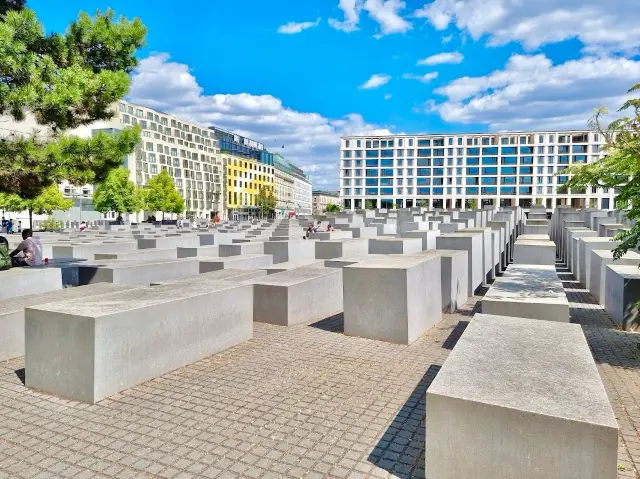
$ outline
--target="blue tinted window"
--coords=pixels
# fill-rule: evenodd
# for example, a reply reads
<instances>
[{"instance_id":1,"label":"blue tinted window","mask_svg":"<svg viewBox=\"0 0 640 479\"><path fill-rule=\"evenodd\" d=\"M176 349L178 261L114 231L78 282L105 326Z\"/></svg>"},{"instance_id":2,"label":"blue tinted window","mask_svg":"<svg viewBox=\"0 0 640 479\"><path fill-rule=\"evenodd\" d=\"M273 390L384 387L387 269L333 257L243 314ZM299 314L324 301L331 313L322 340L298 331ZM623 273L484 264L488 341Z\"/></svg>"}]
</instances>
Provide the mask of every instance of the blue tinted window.
<instances>
[{"instance_id":1,"label":"blue tinted window","mask_svg":"<svg viewBox=\"0 0 640 479\"><path fill-rule=\"evenodd\" d=\"M517 169L514 167L501 167L500 170L501 174L504 175L509 175L516 174Z\"/></svg>"},{"instance_id":2,"label":"blue tinted window","mask_svg":"<svg viewBox=\"0 0 640 479\"><path fill-rule=\"evenodd\" d=\"M427 157L431 156L431 150L429 149L418 149L417 152L417 156L420 157Z\"/></svg>"},{"instance_id":3,"label":"blue tinted window","mask_svg":"<svg viewBox=\"0 0 640 479\"><path fill-rule=\"evenodd\" d=\"M476 177L469 177L465 178L465 184L468 185L477 185L478 183L478 178Z\"/></svg>"},{"instance_id":4,"label":"blue tinted window","mask_svg":"<svg viewBox=\"0 0 640 479\"><path fill-rule=\"evenodd\" d=\"M534 148L530 146L521 146L520 149L520 154L533 154L534 152Z\"/></svg>"},{"instance_id":5,"label":"blue tinted window","mask_svg":"<svg viewBox=\"0 0 640 479\"><path fill-rule=\"evenodd\" d=\"M433 178L433 185L443 185L443 178Z\"/></svg>"},{"instance_id":6,"label":"blue tinted window","mask_svg":"<svg viewBox=\"0 0 640 479\"><path fill-rule=\"evenodd\" d=\"M501 164L506 165L516 165L517 163L517 157L511 156L506 156L508 157L503 157L501 161Z\"/></svg>"},{"instance_id":7,"label":"blue tinted window","mask_svg":"<svg viewBox=\"0 0 640 479\"><path fill-rule=\"evenodd\" d=\"M486 185L496 185L497 183L497 178L495 177L482 177L481 180L481 184Z\"/></svg>"},{"instance_id":8,"label":"blue tinted window","mask_svg":"<svg viewBox=\"0 0 640 479\"><path fill-rule=\"evenodd\" d=\"M417 159L417 166L421 167L427 166L431 166L431 160L429 159Z\"/></svg>"},{"instance_id":9,"label":"blue tinted window","mask_svg":"<svg viewBox=\"0 0 640 479\"><path fill-rule=\"evenodd\" d=\"M498 168L496 167L485 167L487 168L482 168L482 174L485 175L496 175L498 171Z\"/></svg>"},{"instance_id":10,"label":"blue tinted window","mask_svg":"<svg viewBox=\"0 0 640 479\"><path fill-rule=\"evenodd\" d=\"M483 157L482 160L482 164L485 165L497 165L498 163L498 158L496 157Z\"/></svg>"},{"instance_id":11,"label":"blue tinted window","mask_svg":"<svg viewBox=\"0 0 640 479\"><path fill-rule=\"evenodd\" d=\"M366 153L366 158L377 158L379 155L378 150L367 150Z\"/></svg>"},{"instance_id":12,"label":"blue tinted window","mask_svg":"<svg viewBox=\"0 0 640 479\"><path fill-rule=\"evenodd\" d=\"M428 188L422 187L424 188L417 188L417 194L420 195L430 195L430 191L431 189L427 187Z\"/></svg>"},{"instance_id":13,"label":"blue tinted window","mask_svg":"<svg viewBox=\"0 0 640 479\"><path fill-rule=\"evenodd\" d=\"M378 170L376 169L366 169L366 176L369 177L377 177L378 175Z\"/></svg>"},{"instance_id":14,"label":"blue tinted window","mask_svg":"<svg viewBox=\"0 0 640 479\"><path fill-rule=\"evenodd\" d=\"M383 195L393 195L393 188L381 188L380 190L380 194Z\"/></svg>"},{"instance_id":15,"label":"blue tinted window","mask_svg":"<svg viewBox=\"0 0 640 479\"><path fill-rule=\"evenodd\" d=\"M557 183L559 184L563 184L567 182L568 180L568 176L558 176Z\"/></svg>"},{"instance_id":16,"label":"blue tinted window","mask_svg":"<svg viewBox=\"0 0 640 479\"><path fill-rule=\"evenodd\" d=\"M431 144L429 139L419 139L417 142L417 146L419 147L430 146L430 144Z\"/></svg>"},{"instance_id":17,"label":"blue tinted window","mask_svg":"<svg viewBox=\"0 0 640 479\"><path fill-rule=\"evenodd\" d=\"M418 177L417 180L416 184L419 186L431 185L431 181L430 178L422 177Z\"/></svg>"},{"instance_id":18,"label":"blue tinted window","mask_svg":"<svg viewBox=\"0 0 640 479\"><path fill-rule=\"evenodd\" d=\"M417 171L417 176L430 176L431 174L431 169L429 168L418 168Z\"/></svg>"},{"instance_id":19,"label":"blue tinted window","mask_svg":"<svg viewBox=\"0 0 640 479\"><path fill-rule=\"evenodd\" d=\"M366 192L367 195L378 195L378 188L366 188L365 192Z\"/></svg>"},{"instance_id":20,"label":"blue tinted window","mask_svg":"<svg viewBox=\"0 0 640 479\"><path fill-rule=\"evenodd\" d=\"M533 182L533 178L530 176L520 177L520 184L532 184Z\"/></svg>"},{"instance_id":21,"label":"blue tinted window","mask_svg":"<svg viewBox=\"0 0 640 479\"><path fill-rule=\"evenodd\" d=\"M468 157L466 160L466 164L469 165L479 165L479 158L477 157Z\"/></svg>"},{"instance_id":22,"label":"blue tinted window","mask_svg":"<svg viewBox=\"0 0 640 479\"><path fill-rule=\"evenodd\" d=\"M442 149L434 149L433 152L433 156L443 156L445 155L445 151L442 147Z\"/></svg>"},{"instance_id":23,"label":"blue tinted window","mask_svg":"<svg viewBox=\"0 0 640 479\"><path fill-rule=\"evenodd\" d=\"M443 172L444 172L443 168L434 168L433 171L433 176L443 176Z\"/></svg>"},{"instance_id":24,"label":"blue tinted window","mask_svg":"<svg viewBox=\"0 0 640 479\"><path fill-rule=\"evenodd\" d=\"M502 177L501 180L501 184L511 185L515 185L517 180L517 177L513 176L515 177Z\"/></svg>"},{"instance_id":25,"label":"blue tinted window","mask_svg":"<svg viewBox=\"0 0 640 479\"><path fill-rule=\"evenodd\" d=\"M501 154L504 155L510 155L517 154L517 148L515 147L502 147L501 150Z\"/></svg>"},{"instance_id":26,"label":"blue tinted window","mask_svg":"<svg viewBox=\"0 0 640 479\"><path fill-rule=\"evenodd\" d=\"M393 169L381 169L380 172L380 176L385 177L392 177L393 175Z\"/></svg>"},{"instance_id":27,"label":"blue tinted window","mask_svg":"<svg viewBox=\"0 0 640 479\"><path fill-rule=\"evenodd\" d=\"M482 194L491 195L493 195L497 194L497 187L482 187L481 190Z\"/></svg>"},{"instance_id":28,"label":"blue tinted window","mask_svg":"<svg viewBox=\"0 0 640 479\"><path fill-rule=\"evenodd\" d=\"M514 187L502 187L500 188L500 192L502 195L511 194L515 194L516 190L516 188Z\"/></svg>"},{"instance_id":29,"label":"blue tinted window","mask_svg":"<svg viewBox=\"0 0 640 479\"><path fill-rule=\"evenodd\" d=\"M533 167L520 167L519 169L519 173L522 174L533 174Z\"/></svg>"},{"instance_id":30,"label":"blue tinted window","mask_svg":"<svg viewBox=\"0 0 640 479\"><path fill-rule=\"evenodd\" d=\"M391 178L381 178L380 181L380 185L383 186L393 186L393 179Z\"/></svg>"},{"instance_id":31,"label":"blue tinted window","mask_svg":"<svg viewBox=\"0 0 640 479\"><path fill-rule=\"evenodd\" d=\"M433 194L436 195L442 195L443 193L443 188L433 188Z\"/></svg>"},{"instance_id":32,"label":"blue tinted window","mask_svg":"<svg viewBox=\"0 0 640 479\"><path fill-rule=\"evenodd\" d=\"M344 156L342 157L347 158L351 158L351 151L345 151L343 152Z\"/></svg>"},{"instance_id":33,"label":"blue tinted window","mask_svg":"<svg viewBox=\"0 0 640 479\"><path fill-rule=\"evenodd\" d=\"M392 167L394 166L393 161L392 159L384 159L380 161L380 166L385 167Z\"/></svg>"},{"instance_id":34,"label":"blue tinted window","mask_svg":"<svg viewBox=\"0 0 640 479\"><path fill-rule=\"evenodd\" d=\"M519 189L519 193L522 194L527 195L532 193L532 188L530 187L520 187Z\"/></svg>"},{"instance_id":35,"label":"blue tinted window","mask_svg":"<svg viewBox=\"0 0 640 479\"><path fill-rule=\"evenodd\" d=\"M379 165L379 160L375 159L377 160L366 160L365 163L367 167L378 167Z\"/></svg>"},{"instance_id":36,"label":"blue tinted window","mask_svg":"<svg viewBox=\"0 0 640 479\"><path fill-rule=\"evenodd\" d=\"M378 181L380 181L376 178L366 178L365 181L365 186L378 186Z\"/></svg>"},{"instance_id":37,"label":"blue tinted window","mask_svg":"<svg viewBox=\"0 0 640 479\"><path fill-rule=\"evenodd\" d=\"M393 156L393 150L387 149L383 149L385 150L381 150L381 157L388 158L392 158Z\"/></svg>"},{"instance_id":38,"label":"blue tinted window","mask_svg":"<svg viewBox=\"0 0 640 479\"><path fill-rule=\"evenodd\" d=\"M498 155L498 148L496 147L489 147L485 148L482 148L482 155Z\"/></svg>"},{"instance_id":39,"label":"blue tinted window","mask_svg":"<svg viewBox=\"0 0 640 479\"><path fill-rule=\"evenodd\" d=\"M467 175L478 175L479 173L479 168L467 168Z\"/></svg>"},{"instance_id":40,"label":"blue tinted window","mask_svg":"<svg viewBox=\"0 0 640 479\"><path fill-rule=\"evenodd\" d=\"M533 157L531 156L526 156L521 158L521 164L532 165L533 163Z\"/></svg>"},{"instance_id":41,"label":"blue tinted window","mask_svg":"<svg viewBox=\"0 0 640 479\"><path fill-rule=\"evenodd\" d=\"M466 194L471 195L477 195L479 191L479 188L477 187L467 187L466 190Z\"/></svg>"},{"instance_id":42,"label":"blue tinted window","mask_svg":"<svg viewBox=\"0 0 640 479\"><path fill-rule=\"evenodd\" d=\"M476 156L480 155L480 148L467 148L467 155L472 156Z\"/></svg>"},{"instance_id":43,"label":"blue tinted window","mask_svg":"<svg viewBox=\"0 0 640 479\"><path fill-rule=\"evenodd\" d=\"M444 158L434 158L433 163L434 166L444 166Z\"/></svg>"},{"instance_id":44,"label":"blue tinted window","mask_svg":"<svg viewBox=\"0 0 640 479\"><path fill-rule=\"evenodd\" d=\"M585 155L577 155L573 156L573 162L576 163L586 163L587 161L587 156Z\"/></svg>"}]
</instances>

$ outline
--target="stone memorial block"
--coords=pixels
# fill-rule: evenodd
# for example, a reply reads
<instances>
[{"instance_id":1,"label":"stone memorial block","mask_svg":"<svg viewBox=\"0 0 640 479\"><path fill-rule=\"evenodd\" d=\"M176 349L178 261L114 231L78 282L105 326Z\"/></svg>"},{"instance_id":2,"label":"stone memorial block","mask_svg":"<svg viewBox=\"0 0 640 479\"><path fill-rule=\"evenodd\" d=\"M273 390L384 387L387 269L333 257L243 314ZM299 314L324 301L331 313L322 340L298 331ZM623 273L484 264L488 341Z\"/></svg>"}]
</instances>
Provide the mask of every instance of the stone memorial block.
<instances>
[{"instance_id":1,"label":"stone memorial block","mask_svg":"<svg viewBox=\"0 0 640 479\"><path fill-rule=\"evenodd\" d=\"M494 259L495 255L493 251L493 242L492 231L490 227L480 227L476 228L467 228L457 233L475 233L482 236L483 264L485 278L484 282L488 283L493 280L495 273L495 264Z\"/></svg>"},{"instance_id":2,"label":"stone memorial block","mask_svg":"<svg viewBox=\"0 0 640 479\"><path fill-rule=\"evenodd\" d=\"M81 302L74 300L59 301L27 308L25 312L25 374L27 387L81 402L94 403L126 389L217 353L252 338L253 334L253 286L221 281L190 284L188 288L176 288L172 285L143 288L86 298Z\"/></svg>"},{"instance_id":3,"label":"stone memorial block","mask_svg":"<svg viewBox=\"0 0 640 479\"><path fill-rule=\"evenodd\" d=\"M349 239L353 238L351 231L339 230L341 231L323 232L319 232L311 234L311 239L313 239L321 241L345 239ZM305 233L302 231L303 235Z\"/></svg>"},{"instance_id":4,"label":"stone memorial block","mask_svg":"<svg viewBox=\"0 0 640 479\"><path fill-rule=\"evenodd\" d=\"M219 246L200 246L196 247L177 247L177 254L178 258L205 257L219 257Z\"/></svg>"},{"instance_id":5,"label":"stone memorial block","mask_svg":"<svg viewBox=\"0 0 640 479\"><path fill-rule=\"evenodd\" d=\"M617 473L618 425L586 340L580 326L576 324L559 324L522 318L513 318L476 314L427 391L426 402L425 477L441 479L467 478L482 479L570 479L581 478L616 479Z\"/></svg>"},{"instance_id":6,"label":"stone memorial block","mask_svg":"<svg viewBox=\"0 0 640 479\"><path fill-rule=\"evenodd\" d=\"M439 223L437 224L438 230L442 233L452 233L456 232L460 229L462 225L458 223Z\"/></svg>"},{"instance_id":7,"label":"stone memorial block","mask_svg":"<svg viewBox=\"0 0 640 479\"><path fill-rule=\"evenodd\" d=\"M368 254L369 240L368 238L358 238L356 239L350 239L326 241L319 241L315 242L315 259L328 259L346 256L358 256Z\"/></svg>"},{"instance_id":8,"label":"stone memorial block","mask_svg":"<svg viewBox=\"0 0 640 479\"><path fill-rule=\"evenodd\" d=\"M422 257L418 255L398 255L390 257L373 259L342 268L344 293L344 332L348 335L402 344L410 344L442 319L441 284L441 261L438 256L432 255ZM393 301L389 297L389 292L393 292Z\"/></svg>"},{"instance_id":9,"label":"stone memorial block","mask_svg":"<svg viewBox=\"0 0 640 479\"><path fill-rule=\"evenodd\" d=\"M183 247L194 247L201 246L200 241L197 235L183 235L179 236L169 236L161 238L147 239L138 239L138 249L161 249Z\"/></svg>"},{"instance_id":10,"label":"stone memorial block","mask_svg":"<svg viewBox=\"0 0 640 479\"><path fill-rule=\"evenodd\" d=\"M254 270L228 269L223 269L197 275L171 280L151 283L151 286L165 285L169 284L187 288L189 284L196 282L202 284L208 282L229 281L237 282L259 277L263 277L267 275L266 271L258 269Z\"/></svg>"},{"instance_id":11,"label":"stone memorial block","mask_svg":"<svg viewBox=\"0 0 640 479\"><path fill-rule=\"evenodd\" d=\"M441 282L442 304L443 312L449 313L453 313L467 302L469 298L468 285L468 252L461 250L431 250L415 254L418 256L436 256L441 258Z\"/></svg>"},{"instance_id":12,"label":"stone memorial block","mask_svg":"<svg viewBox=\"0 0 640 479\"><path fill-rule=\"evenodd\" d=\"M397 255L418 253L418 252L422 251L423 241L421 238L370 238L368 250L369 254L392 254Z\"/></svg>"},{"instance_id":13,"label":"stone memorial block","mask_svg":"<svg viewBox=\"0 0 640 479\"><path fill-rule=\"evenodd\" d=\"M482 300L482 313L503 316L521 317L558 322L570 322L569 304L561 282L558 277L554 266L542 265L510 265L502 276L497 278Z\"/></svg>"},{"instance_id":14,"label":"stone memorial block","mask_svg":"<svg viewBox=\"0 0 640 479\"><path fill-rule=\"evenodd\" d=\"M556 253L556 244L549 240L547 235L547 240L523 239L517 239L514 245L513 264L519 264L546 265L555 265Z\"/></svg>"},{"instance_id":15,"label":"stone memorial block","mask_svg":"<svg viewBox=\"0 0 640 479\"><path fill-rule=\"evenodd\" d=\"M96 253L94 256L96 261L107 260L129 261L134 262L138 261L163 260L178 259L177 250L176 248L169 248L167 249L155 249L141 250L119 253Z\"/></svg>"},{"instance_id":16,"label":"stone memorial block","mask_svg":"<svg viewBox=\"0 0 640 479\"><path fill-rule=\"evenodd\" d=\"M202 274L225 269L240 269L249 270L259 269L273 264L273 257L269 254L262 255L256 254L246 254L246 255L226 257L222 258L198 258L200 266L198 271Z\"/></svg>"},{"instance_id":17,"label":"stone memorial block","mask_svg":"<svg viewBox=\"0 0 640 479\"><path fill-rule=\"evenodd\" d=\"M265 242L258 241L256 242L239 243L220 245L218 253L219 253L219 257L226 257L243 255L250 254L258 254L262 255L265 254L264 249Z\"/></svg>"},{"instance_id":18,"label":"stone memorial block","mask_svg":"<svg viewBox=\"0 0 640 479\"><path fill-rule=\"evenodd\" d=\"M640 265L640 254L629 250L623 257L614 261L612 250L591 249L591 254L590 278L589 285L589 291L592 295L601 305L605 306L606 278L606 269L607 265Z\"/></svg>"},{"instance_id":19,"label":"stone memorial block","mask_svg":"<svg viewBox=\"0 0 640 479\"><path fill-rule=\"evenodd\" d=\"M640 321L638 317L638 310L635 305L640 299L640 270L636 264L632 265L621 265L611 264L606 266L605 279L606 288L605 291L605 302L604 307L616 324L624 330L632 331L636 331L640 330Z\"/></svg>"},{"instance_id":20,"label":"stone memorial block","mask_svg":"<svg viewBox=\"0 0 640 479\"><path fill-rule=\"evenodd\" d=\"M584 285L588 291L590 287L590 280L591 256L590 251L594 249L608 249L612 250L621 244L619 241L612 241L611 238L583 237L578 240L578 258L579 262L578 273L576 277L582 285Z\"/></svg>"},{"instance_id":21,"label":"stone memorial block","mask_svg":"<svg viewBox=\"0 0 640 479\"><path fill-rule=\"evenodd\" d=\"M441 233L438 231L426 231L413 231L402 233L401 238L420 238L422 241L422 250L436 250L436 238Z\"/></svg>"},{"instance_id":22,"label":"stone memorial block","mask_svg":"<svg viewBox=\"0 0 640 479\"><path fill-rule=\"evenodd\" d=\"M154 282L190 276L199 275L199 263L197 259L186 258L188 259L139 261L135 262L124 261L90 264L78 264L79 285L86 285L98 283L109 283L125 285L149 285Z\"/></svg>"},{"instance_id":23,"label":"stone memorial block","mask_svg":"<svg viewBox=\"0 0 640 479\"><path fill-rule=\"evenodd\" d=\"M301 240L295 240L271 242L265 242L265 254L273 256L273 264L291 261L306 260L315 260L315 241L305 240L299 239Z\"/></svg>"},{"instance_id":24,"label":"stone memorial block","mask_svg":"<svg viewBox=\"0 0 640 479\"><path fill-rule=\"evenodd\" d=\"M22 267L20 268L13 268L4 271L0 271L0 296L0 300L16 297L48 292L62 289L63 285L62 274L60 269L55 267Z\"/></svg>"},{"instance_id":25,"label":"stone memorial block","mask_svg":"<svg viewBox=\"0 0 640 479\"><path fill-rule=\"evenodd\" d=\"M442 234L436 238L437 250L460 250L467 251L468 267L468 292L471 297L475 293L476 289L482 285L485 277L483 270L483 254L482 237L476 233L469 233L460 232L452 234Z\"/></svg>"},{"instance_id":26,"label":"stone memorial block","mask_svg":"<svg viewBox=\"0 0 640 479\"><path fill-rule=\"evenodd\" d=\"M265 271L267 275L270 275L291 270L298 269L321 268L325 268L325 261L321 260L295 260L297 261L292 261L281 263L260 267L261 270Z\"/></svg>"},{"instance_id":27,"label":"stone memorial block","mask_svg":"<svg viewBox=\"0 0 640 479\"><path fill-rule=\"evenodd\" d=\"M79 245L81 244L74 244L67 246L52 246L52 258L72 258L94 260L96 253L116 253L131 252L137 250L137 242L120 242L118 243L102 244L102 243Z\"/></svg>"}]
</instances>

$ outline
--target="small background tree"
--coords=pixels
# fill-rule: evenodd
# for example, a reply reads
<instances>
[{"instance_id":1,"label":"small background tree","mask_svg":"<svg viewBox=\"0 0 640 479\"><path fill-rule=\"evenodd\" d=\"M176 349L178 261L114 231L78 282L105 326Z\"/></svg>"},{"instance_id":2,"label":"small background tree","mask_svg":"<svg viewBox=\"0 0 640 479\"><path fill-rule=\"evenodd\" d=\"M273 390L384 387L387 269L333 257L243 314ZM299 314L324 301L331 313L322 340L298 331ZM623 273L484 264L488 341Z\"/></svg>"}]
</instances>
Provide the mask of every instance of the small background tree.
<instances>
[{"instance_id":1,"label":"small background tree","mask_svg":"<svg viewBox=\"0 0 640 479\"><path fill-rule=\"evenodd\" d=\"M470 200L467 200L466 205L467 203L467 208L472 209L477 209L478 207L478 203L477 199L474 198Z\"/></svg>"},{"instance_id":2,"label":"small background tree","mask_svg":"<svg viewBox=\"0 0 640 479\"><path fill-rule=\"evenodd\" d=\"M96 188L93 194L93 205L95 210L102 213L113 212L120 214L125 213L134 213L138 212L144 208L144 199L143 194L139 188L129 179L129 170L124 168L119 168L111 171L104 182L100 183Z\"/></svg>"},{"instance_id":3,"label":"small background tree","mask_svg":"<svg viewBox=\"0 0 640 479\"><path fill-rule=\"evenodd\" d=\"M325 212L332 213L336 213L341 211L341 209L339 205L333 204L328 204L325 210Z\"/></svg>"},{"instance_id":4,"label":"small background tree","mask_svg":"<svg viewBox=\"0 0 640 479\"><path fill-rule=\"evenodd\" d=\"M73 200L64 197L56 185L49 186L39 195L35 198L30 200L24 200L24 206L22 210L28 210L30 228L33 228L32 217L33 213L40 215L52 215L54 211L68 211L74 204Z\"/></svg>"},{"instance_id":5,"label":"small background tree","mask_svg":"<svg viewBox=\"0 0 640 479\"><path fill-rule=\"evenodd\" d=\"M256 196L256 206L261 209L261 214L264 218L265 212L268 214L275 209L277 201L271 189L266 187L262 187Z\"/></svg>"},{"instance_id":6,"label":"small background tree","mask_svg":"<svg viewBox=\"0 0 640 479\"><path fill-rule=\"evenodd\" d=\"M371 200L365 200L365 209L373 209L373 201Z\"/></svg>"},{"instance_id":7,"label":"small background tree","mask_svg":"<svg viewBox=\"0 0 640 479\"><path fill-rule=\"evenodd\" d=\"M162 170L159 174L149 180L144 190L144 200L146 209L154 212L158 211L162 212L162 219L164 220L164 213L174 213L179 214L183 212L185 207L184 200L176 189L174 181L166 170Z\"/></svg>"}]
</instances>

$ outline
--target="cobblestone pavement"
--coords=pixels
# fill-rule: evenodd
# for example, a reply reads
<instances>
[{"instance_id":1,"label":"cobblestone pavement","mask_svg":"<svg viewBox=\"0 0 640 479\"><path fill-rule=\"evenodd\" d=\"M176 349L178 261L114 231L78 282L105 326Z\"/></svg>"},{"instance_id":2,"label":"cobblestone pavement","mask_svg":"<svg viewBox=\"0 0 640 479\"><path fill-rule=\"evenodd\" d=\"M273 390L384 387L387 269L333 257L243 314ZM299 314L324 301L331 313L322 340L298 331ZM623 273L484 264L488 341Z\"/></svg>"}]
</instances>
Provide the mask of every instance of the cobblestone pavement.
<instances>
[{"instance_id":1,"label":"cobblestone pavement","mask_svg":"<svg viewBox=\"0 0 640 479\"><path fill-rule=\"evenodd\" d=\"M0 478L221 478L248 477L255 478L424 477L424 393L470 320L477 297L459 314L445 316L445 320L409 347L344 336L340 315L309 326L279 327L255 323L254 339L227 351L138 386L95 405L87 405L31 391L24 387L24 358L0 363ZM582 324L595 354L621 426L620 477L636 477L639 462L638 427L640 416L637 409L640 363L636 337L615 330L603 311L567 277L566 282L574 319Z\"/></svg>"}]
</instances>

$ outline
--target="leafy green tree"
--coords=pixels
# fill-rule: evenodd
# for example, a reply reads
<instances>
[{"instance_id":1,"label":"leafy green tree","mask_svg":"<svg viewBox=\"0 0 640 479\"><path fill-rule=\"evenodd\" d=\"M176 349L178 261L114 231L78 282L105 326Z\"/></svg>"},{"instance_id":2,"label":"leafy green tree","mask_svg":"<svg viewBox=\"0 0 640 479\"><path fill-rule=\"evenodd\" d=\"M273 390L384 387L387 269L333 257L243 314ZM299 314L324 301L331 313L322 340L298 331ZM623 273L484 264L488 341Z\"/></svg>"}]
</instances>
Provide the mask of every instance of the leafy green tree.
<instances>
[{"instance_id":1,"label":"leafy green tree","mask_svg":"<svg viewBox=\"0 0 640 479\"><path fill-rule=\"evenodd\" d=\"M104 182L98 184L93 194L93 205L95 210L102 213L115 212L119 214L126 213L134 213L144 209L144 199L143 194L140 190L129 178L129 170L124 168L118 168L110 171Z\"/></svg>"},{"instance_id":2,"label":"leafy green tree","mask_svg":"<svg viewBox=\"0 0 640 479\"><path fill-rule=\"evenodd\" d=\"M269 212L275 209L277 201L275 195L271 189L266 187L262 187L256 196L256 206L260 208L263 217L265 212Z\"/></svg>"},{"instance_id":3,"label":"leafy green tree","mask_svg":"<svg viewBox=\"0 0 640 479\"><path fill-rule=\"evenodd\" d=\"M0 15L4 14L10 10L21 10L25 4L25 0L0 0Z\"/></svg>"},{"instance_id":4,"label":"leafy green tree","mask_svg":"<svg viewBox=\"0 0 640 479\"><path fill-rule=\"evenodd\" d=\"M478 203L477 199L473 198L475 199L466 200L466 207L470 209L477 209L478 207Z\"/></svg>"},{"instance_id":5,"label":"leafy green tree","mask_svg":"<svg viewBox=\"0 0 640 479\"><path fill-rule=\"evenodd\" d=\"M97 12L94 19L84 12L69 26L64 34L54 33L46 35L34 12L28 8L20 8L24 2L4 0L0 15L0 115L10 115L15 121L22 121L29 111L44 130L31 136L7 138L0 143L0 192L16 194L25 200L33 200L47 188L65 180L77 185L103 182L109 171L121 165L123 156L132 152L139 139L139 128L127 129L115 135L100 133L91 138L83 139L66 135L65 131L100 120L107 120L114 115L112 105L128 93L131 73L138 62L134 53L144 44L146 29L139 19L129 21L123 17L116 20L113 11Z\"/></svg>"},{"instance_id":6,"label":"leafy green tree","mask_svg":"<svg viewBox=\"0 0 640 479\"><path fill-rule=\"evenodd\" d=\"M66 211L70 209L74 203L72 199L65 198L56 185L51 185L44 190L36 198L32 199L23 200L23 206L22 210L28 210L30 227L31 229L33 224L32 219L33 213L40 215L52 215L54 211Z\"/></svg>"},{"instance_id":7,"label":"leafy green tree","mask_svg":"<svg viewBox=\"0 0 640 479\"><path fill-rule=\"evenodd\" d=\"M166 170L162 170L159 174L149 180L144 191L144 200L147 210L154 211L159 211L163 213L164 220L164 213L174 213L179 214L183 212L185 207L184 200L176 189L175 184L173 180Z\"/></svg>"},{"instance_id":8,"label":"leafy green tree","mask_svg":"<svg viewBox=\"0 0 640 479\"><path fill-rule=\"evenodd\" d=\"M613 250L614 258L619 259L630 249L634 249L640 242L640 182L640 98L632 98L626 102L619 111L631 113L611 122L606 129L601 125L602 115L607 113L605 108L598 109L595 115L590 121L590 127L602 134L606 143L605 147L606 157L596 162L583 165L574 165L561 172L562 175L571 175L568 181L561 187L561 192L570 189L580 190L589 187L614 188L619 192L615 200L616 209L628 209L625 216L636 223L632 228L619 234L615 239L621 241L620 245ZM629 93L640 92L640 83L629 89Z\"/></svg>"},{"instance_id":9,"label":"leafy green tree","mask_svg":"<svg viewBox=\"0 0 640 479\"><path fill-rule=\"evenodd\" d=\"M0 193L0 210L4 211L13 212L20 212L26 210L24 200L15 194Z\"/></svg>"},{"instance_id":10,"label":"leafy green tree","mask_svg":"<svg viewBox=\"0 0 640 479\"><path fill-rule=\"evenodd\" d=\"M371 200L365 200L365 209L373 209L373 201Z\"/></svg>"},{"instance_id":11,"label":"leafy green tree","mask_svg":"<svg viewBox=\"0 0 640 479\"><path fill-rule=\"evenodd\" d=\"M335 204L328 204L325 210L326 212L331 213L340 212L341 210L340 206Z\"/></svg>"}]
</instances>

